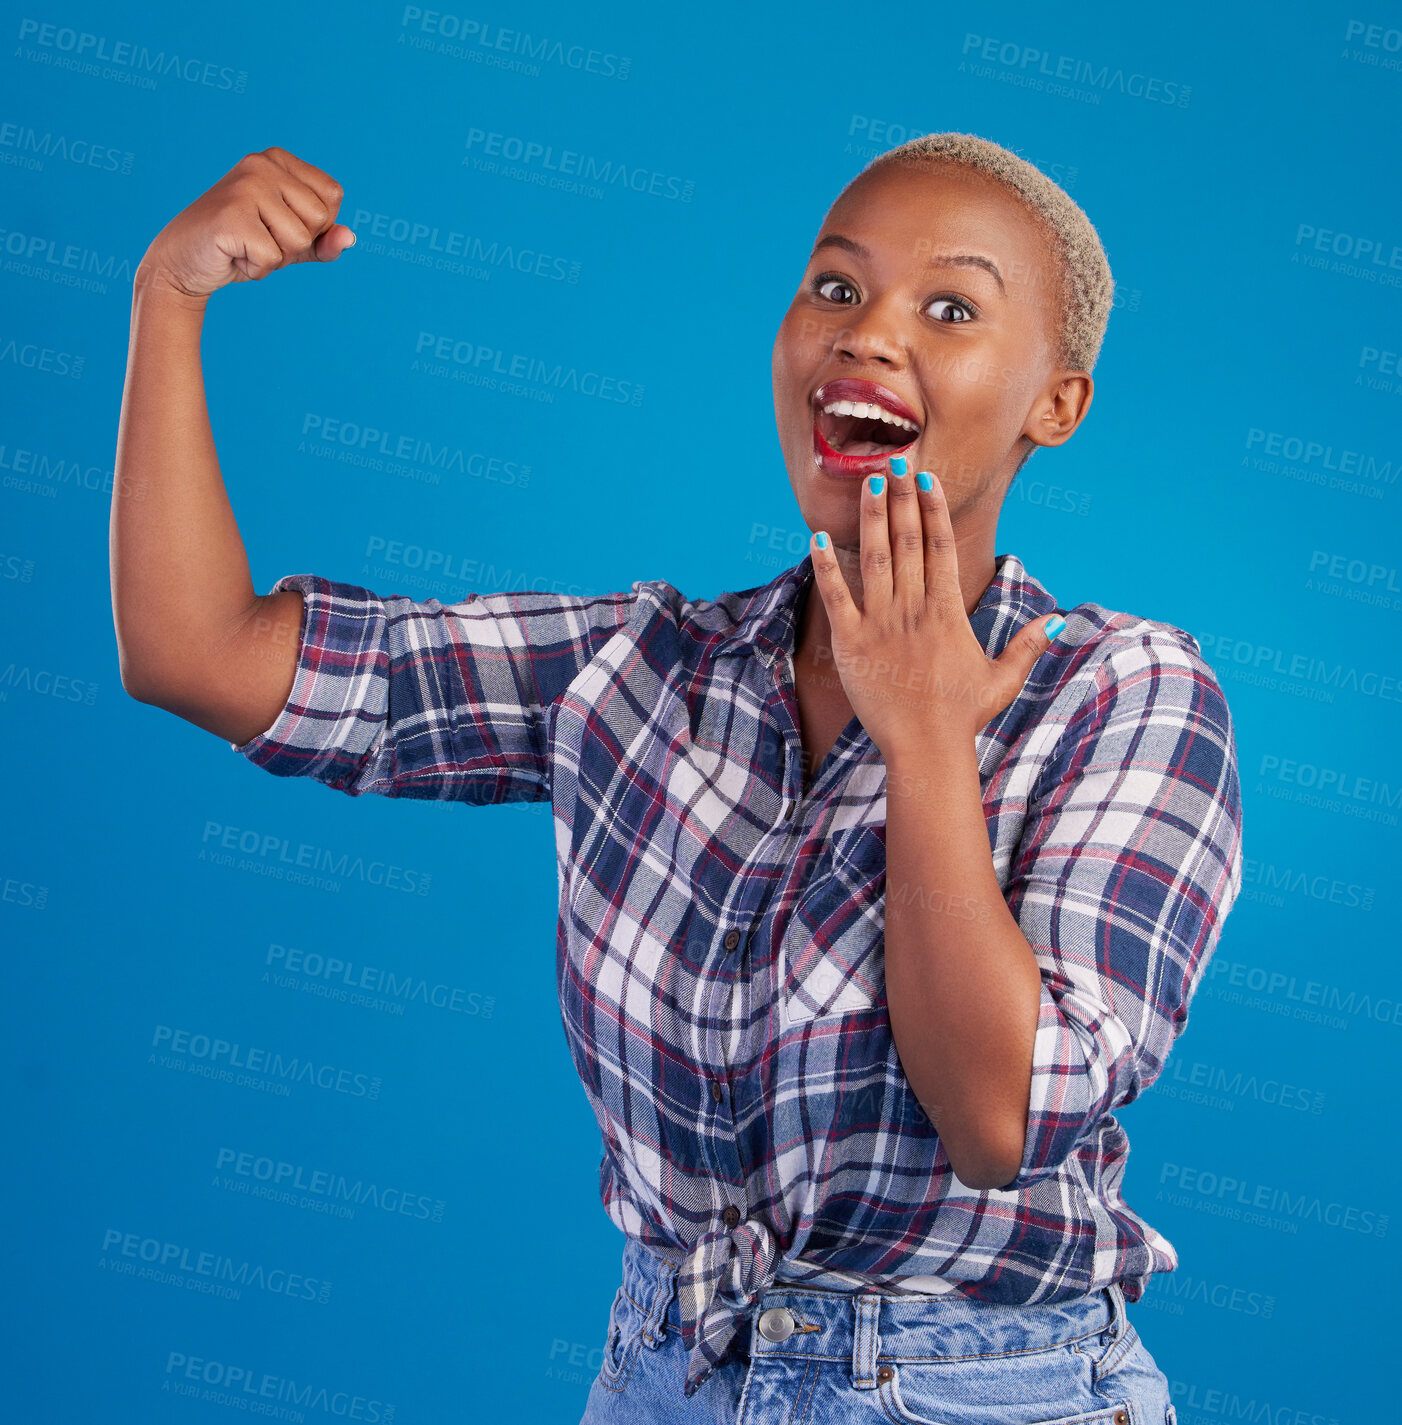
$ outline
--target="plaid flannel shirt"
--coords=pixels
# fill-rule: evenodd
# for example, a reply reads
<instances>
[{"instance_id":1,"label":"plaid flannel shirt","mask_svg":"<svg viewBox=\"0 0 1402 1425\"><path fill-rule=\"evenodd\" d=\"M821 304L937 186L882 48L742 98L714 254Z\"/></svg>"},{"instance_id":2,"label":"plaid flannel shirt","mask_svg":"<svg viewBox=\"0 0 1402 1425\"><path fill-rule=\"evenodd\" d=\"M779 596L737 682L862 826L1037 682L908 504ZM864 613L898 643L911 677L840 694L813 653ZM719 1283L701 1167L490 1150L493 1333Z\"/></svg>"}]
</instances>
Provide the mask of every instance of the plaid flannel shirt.
<instances>
[{"instance_id":1,"label":"plaid flannel shirt","mask_svg":"<svg viewBox=\"0 0 1402 1425\"><path fill-rule=\"evenodd\" d=\"M605 1212L619 1228L677 1265L689 1396L723 1357L761 1292L777 1279L851 1288L950 1290L1005 1304L1058 1301L1118 1282L1134 1302L1152 1273L1177 1267L1175 1248L1121 1197L1129 1140L1113 1112L1159 1076L1241 883L1241 809L1233 726L1223 693L1193 638L1173 626L1081 603L1014 699L976 738L991 856L1008 904L1040 964L1042 981L1026 1140L1018 1176L996 1191L961 1185L898 1063L884 997L885 762L857 719L849 721L805 794L792 660L811 554L766 585L694 601L659 579L596 598L510 591L421 603L306 574L278 580L306 598L298 666L286 706L268 731L233 749L275 775L311 777L350 795L552 803L559 890L556 972L568 1047L603 1135L599 1182ZM1029 618L1054 612L1055 599L1008 553L970 619L991 658Z\"/></svg>"}]
</instances>

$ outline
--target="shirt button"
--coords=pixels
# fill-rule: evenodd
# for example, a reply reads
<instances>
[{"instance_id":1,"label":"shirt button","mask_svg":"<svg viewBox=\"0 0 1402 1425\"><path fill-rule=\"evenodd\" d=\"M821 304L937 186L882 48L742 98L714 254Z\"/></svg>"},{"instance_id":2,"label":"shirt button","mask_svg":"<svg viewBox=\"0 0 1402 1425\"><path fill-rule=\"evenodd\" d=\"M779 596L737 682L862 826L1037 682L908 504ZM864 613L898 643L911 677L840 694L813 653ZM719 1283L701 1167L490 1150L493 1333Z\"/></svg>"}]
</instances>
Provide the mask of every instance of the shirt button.
<instances>
[{"instance_id":1,"label":"shirt button","mask_svg":"<svg viewBox=\"0 0 1402 1425\"><path fill-rule=\"evenodd\" d=\"M741 1214L739 1209L733 1205L728 1205L721 1214L722 1220L728 1228L733 1228L741 1221Z\"/></svg>"},{"instance_id":2,"label":"shirt button","mask_svg":"<svg viewBox=\"0 0 1402 1425\"><path fill-rule=\"evenodd\" d=\"M741 938L740 933L736 930L732 929L725 935L723 943L727 951L734 950L739 943Z\"/></svg>"},{"instance_id":3,"label":"shirt button","mask_svg":"<svg viewBox=\"0 0 1402 1425\"><path fill-rule=\"evenodd\" d=\"M722 1101L723 1097L723 1091L720 1083L716 1080L712 1080L710 1085L711 1095L714 1101L718 1103Z\"/></svg>"}]
</instances>

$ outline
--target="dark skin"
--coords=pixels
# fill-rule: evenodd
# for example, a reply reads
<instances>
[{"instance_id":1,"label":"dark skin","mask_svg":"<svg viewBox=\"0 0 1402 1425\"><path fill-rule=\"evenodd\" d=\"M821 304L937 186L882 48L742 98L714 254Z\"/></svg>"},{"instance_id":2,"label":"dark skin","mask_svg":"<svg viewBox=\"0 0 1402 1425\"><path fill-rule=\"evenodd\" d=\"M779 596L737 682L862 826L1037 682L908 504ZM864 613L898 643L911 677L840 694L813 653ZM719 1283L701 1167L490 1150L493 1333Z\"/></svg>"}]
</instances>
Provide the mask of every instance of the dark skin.
<instances>
[{"instance_id":1,"label":"dark skin","mask_svg":"<svg viewBox=\"0 0 1402 1425\"><path fill-rule=\"evenodd\" d=\"M795 299L779 328L773 360L776 421L790 479L807 525L830 536L829 549L812 543L815 580L802 608L793 669L808 782L850 719L856 715L887 763L886 989L892 1032L906 1077L937 1130L956 1177L971 1188L999 1188L1018 1172L1027 1130L1033 1045L1041 992L1040 965L1005 902L991 859L975 747L977 731L1014 699L1050 642L1038 620L1017 631L998 660L986 657L968 621L993 577L998 511L1025 451L1069 440L1091 405L1092 378L1059 362L1058 262L1038 222L1013 196L982 175L947 166L877 170L860 178L828 212ZM886 387L917 415L919 428L905 477L889 474L879 495L866 480L829 475L812 456L813 391L837 377L863 378ZM916 487L921 470L933 476L928 492Z\"/></svg>"},{"instance_id":2,"label":"dark skin","mask_svg":"<svg viewBox=\"0 0 1402 1425\"><path fill-rule=\"evenodd\" d=\"M907 457L911 469L937 475L951 512L965 612L972 613L994 575L995 535L1003 498L1027 445L1056 446L1068 439L1088 411L1094 391L1091 375L1054 364L1057 313L1051 295L1058 271L1045 237L1019 203L984 177L946 166L936 170L875 171L858 180L827 214L796 294L779 328L772 359L776 422L790 479L808 527L828 531L855 603L862 602L857 481L835 479L812 461L810 394L823 382L839 376L861 376L889 387L921 416L921 435ZM819 766L854 712L834 672L829 621L822 600L805 599L795 660L795 678L803 727L806 779ZM930 267L929 257L945 253L984 255L996 263L1004 285L979 265ZM870 257L823 241L836 234L861 244ZM822 292L813 290L815 278L831 274L835 281Z\"/></svg>"}]
</instances>

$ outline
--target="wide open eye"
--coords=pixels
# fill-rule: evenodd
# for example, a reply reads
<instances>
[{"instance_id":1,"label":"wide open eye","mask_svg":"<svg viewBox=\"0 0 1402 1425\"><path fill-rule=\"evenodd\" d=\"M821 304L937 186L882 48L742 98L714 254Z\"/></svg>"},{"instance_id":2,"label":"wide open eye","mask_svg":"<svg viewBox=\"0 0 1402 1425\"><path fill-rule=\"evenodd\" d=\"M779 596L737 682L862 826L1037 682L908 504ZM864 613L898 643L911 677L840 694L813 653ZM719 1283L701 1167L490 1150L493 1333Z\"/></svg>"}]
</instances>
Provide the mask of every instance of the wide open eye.
<instances>
[{"instance_id":1,"label":"wide open eye","mask_svg":"<svg viewBox=\"0 0 1402 1425\"><path fill-rule=\"evenodd\" d=\"M950 297L937 297L927 304L927 310L935 312L935 320L949 324L957 324L971 319L973 315L972 309L961 299ZM964 314L958 316L946 315L936 310L942 307Z\"/></svg>"},{"instance_id":2,"label":"wide open eye","mask_svg":"<svg viewBox=\"0 0 1402 1425\"><path fill-rule=\"evenodd\" d=\"M813 281L813 290L825 298L838 304L847 305L856 300L856 293L851 283L845 279L828 274L819 274ZM848 294L846 297L833 294L826 289L835 288Z\"/></svg>"}]
</instances>

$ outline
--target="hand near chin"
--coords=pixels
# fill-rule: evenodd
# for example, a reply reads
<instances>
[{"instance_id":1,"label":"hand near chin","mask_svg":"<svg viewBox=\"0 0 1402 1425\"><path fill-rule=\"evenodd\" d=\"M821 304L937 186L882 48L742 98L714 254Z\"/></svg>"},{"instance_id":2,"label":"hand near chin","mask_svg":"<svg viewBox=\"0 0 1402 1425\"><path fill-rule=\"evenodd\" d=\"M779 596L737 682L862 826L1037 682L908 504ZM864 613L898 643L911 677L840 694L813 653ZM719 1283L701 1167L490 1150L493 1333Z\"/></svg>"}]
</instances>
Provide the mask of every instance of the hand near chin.
<instances>
[{"instance_id":1,"label":"hand near chin","mask_svg":"<svg viewBox=\"0 0 1402 1425\"><path fill-rule=\"evenodd\" d=\"M971 627L960 586L955 541L942 488L933 476L885 476L882 492L873 494L870 479L863 481L860 511L860 538L863 608L855 606L831 544L821 549L815 536L811 546L816 586L827 610L835 668L854 712L886 761L938 746L972 742L974 735L1018 696L1037 658L1051 645L1046 625L1059 632L1059 621L1034 616L1015 633L999 658L989 659Z\"/></svg>"}]
</instances>

